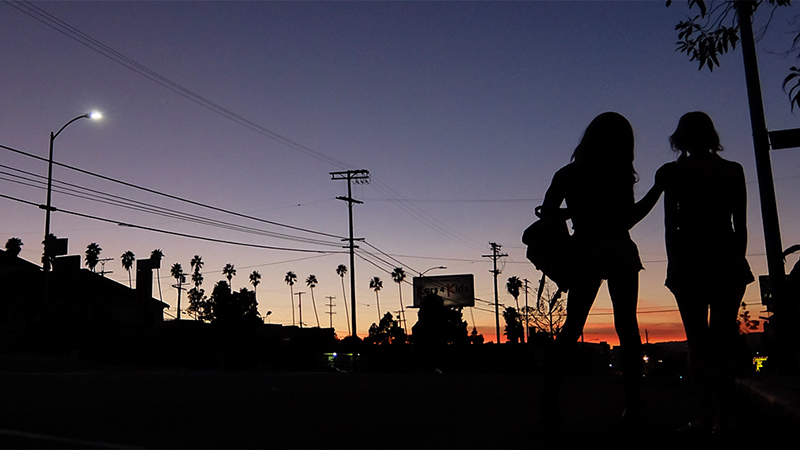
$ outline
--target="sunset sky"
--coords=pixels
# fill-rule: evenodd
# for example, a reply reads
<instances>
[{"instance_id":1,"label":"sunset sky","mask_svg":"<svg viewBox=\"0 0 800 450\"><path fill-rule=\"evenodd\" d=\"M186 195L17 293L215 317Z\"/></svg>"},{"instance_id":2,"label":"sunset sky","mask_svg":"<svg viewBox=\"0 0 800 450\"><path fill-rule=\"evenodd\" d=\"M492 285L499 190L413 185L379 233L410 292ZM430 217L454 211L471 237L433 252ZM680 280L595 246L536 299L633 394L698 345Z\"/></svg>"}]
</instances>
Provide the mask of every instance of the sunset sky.
<instances>
[{"instance_id":1,"label":"sunset sky","mask_svg":"<svg viewBox=\"0 0 800 450\"><path fill-rule=\"evenodd\" d=\"M356 258L358 332L363 335L379 315L369 280L377 275L384 281L379 300L384 311L400 309L398 290L389 273L402 263L409 277L403 287L404 305L411 305L411 276L436 266L427 275L475 274L477 306L463 315L490 342L495 338L490 243L502 244L500 303L514 305L503 286L510 275L537 283L541 274L526 260L520 239L556 170L566 164L586 125L600 112L617 111L631 120L636 136L637 198L647 191L658 166L675 158L667 141L682 113L702 109L714 119L726 149L721 156L743 164L748 182L749 261L756 275L767 273L748 109L740 48L725 56L712 73L676 51L675 24L692 13L684 2L644 1L408 2L66 2L0 3L0 99L0 144L46 159L50 134L74 117L96 109L105 115L101 121L82 120L70 125L55 141L55 161L128 183L122 185L57 166L53 178L97 191L117 196L103 203L54 191L53 206L84 215L53 214L52 233L69 238L70 254L82 254L91 241L100 244L110 278L129 283L119 258L127 249L144 259L157 247L165 253L161 271L163 296L174 316L178 300L168 268L178 261L188 273L193 254L204 258L205 291L210 292L227 262L236 266L233 288L250 287L248 276L255 269L263 275L258 290L259 311L273 323L292 324L290 289L283 281L287 270L297 273L306 325L317 326L305 277L314 273L319 281L314 293L320 325L329 325L328 296L334 297L333 324L340 337L347 334L341 281L334 268L349 261L340 239L348 233L345 181L331 180L330 171L369 169L371 183L353 186L355 228L363 258ZM663 285L666 263L663 239L662 204L632 231L646 269L640 276L640 326L651 342L684 339L674 299ZM773 130L799 127L781 83L798 56L790 50L798 7L779 9L757 47L768 127ZM800 242L800 150L783 150L772 154L784 248ZM45 203L46 162L0 148L0 194L38 204ZM0 238L21 237L23 259L39 262L45 212L32 205L0 197ZM615 342L607 292L603 286L586 329L585 340ZM121 207L122 197L195 215L193 222ZM751 284L744 297L753 317L762 314L757 284ZM139 225L173 234L120 226L84 216ZM755 15L757 34L768 21L766 6ZM253 244L246 246L193 239L176 234ZM223 227L197 223L199 218L225 222ZM229 215L226 210L269 222ZM132 186L168 194L170 199ZM409 327L417 320L410 311Z\"/></svg>"}]
</instances>

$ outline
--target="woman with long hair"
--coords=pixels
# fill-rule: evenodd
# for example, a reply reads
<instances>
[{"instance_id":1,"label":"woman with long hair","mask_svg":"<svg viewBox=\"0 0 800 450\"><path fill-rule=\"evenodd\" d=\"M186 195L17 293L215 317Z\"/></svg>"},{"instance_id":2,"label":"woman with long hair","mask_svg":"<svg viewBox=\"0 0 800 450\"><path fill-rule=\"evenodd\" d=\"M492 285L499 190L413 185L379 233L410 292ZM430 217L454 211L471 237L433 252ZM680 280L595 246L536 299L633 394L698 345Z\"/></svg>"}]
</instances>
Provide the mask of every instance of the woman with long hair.
<instances>
[{"instance_id":1,"label":"woman with long hair","mask_svg":"<svg viewBox=\"0 0 800 450\"><path fill-rule=\"evenodd\" d=\"M746 203L747 198L744 172L740 164L721 158L718 154L723 148L711 118L703 112L691 112L682 116L669 140L673 150L679 153L678 159L657 169L654 186L637 205L637 216L642 217L651 210L663 191L664 195L665 240L668 262L665 285L672 291L678 305L687 339L689 371L697 402L698 418L683 429L707 432L719 431L729 425L729 414L734 408L730 401L734 386L735 344L738 333L737 314L747 284L755 281L745 256L747 245Z\"/></svg>"},{"instance_id":2,"label":"woman with long hair","mask_svg":"<svg viewBox=\"0 0 800 450\"><path fill-rule=\"evenodd\" d=\"M573 257L568 288L567 316L563 327L556 340L554 359L549 365L546 389L543 394L543 406L557 412L557 394L569 355L582 334L588 315L602 283L606 279L614 311L614 325L620 341L625 399L624 421L628 422L636 418L639 412L642 371L642 347L637 318L639 272L642 268L637 247L630 237L629 231L634 222L635 203L633 187L638 178L633 166L634 154L634 139L632 127L626 118L616 112L605 112L591 121L572 156L570 163L556 172L544 198L541 211L543 217L557 215L571 219L573 231ZM561 208L563 202L567 209Z\"/></svg>"}]
</instances>

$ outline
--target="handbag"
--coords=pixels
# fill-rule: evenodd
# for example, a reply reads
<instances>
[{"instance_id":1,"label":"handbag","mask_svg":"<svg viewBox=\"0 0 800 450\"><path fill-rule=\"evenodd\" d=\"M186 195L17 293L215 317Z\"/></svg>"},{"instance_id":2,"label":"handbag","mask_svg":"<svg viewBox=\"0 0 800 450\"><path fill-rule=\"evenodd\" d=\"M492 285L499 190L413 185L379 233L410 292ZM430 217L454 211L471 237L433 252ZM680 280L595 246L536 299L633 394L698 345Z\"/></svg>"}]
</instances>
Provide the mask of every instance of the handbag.
<instances>
[{"instance_id":1,"label":"handbag","mask_svg":"<svg viewBox=\"0 0 800 450\"><path fill-rule=\"evenodd\" d=\"M566 219L555 215L541 217L541 206L534 209L538 219L525 229L522 236L522 241L527 247L526 256L538 270L557 284L558 288L564 291L568 290L572 273L571 267L573 259L573 243Z\"/></svg>"}]
</instances>

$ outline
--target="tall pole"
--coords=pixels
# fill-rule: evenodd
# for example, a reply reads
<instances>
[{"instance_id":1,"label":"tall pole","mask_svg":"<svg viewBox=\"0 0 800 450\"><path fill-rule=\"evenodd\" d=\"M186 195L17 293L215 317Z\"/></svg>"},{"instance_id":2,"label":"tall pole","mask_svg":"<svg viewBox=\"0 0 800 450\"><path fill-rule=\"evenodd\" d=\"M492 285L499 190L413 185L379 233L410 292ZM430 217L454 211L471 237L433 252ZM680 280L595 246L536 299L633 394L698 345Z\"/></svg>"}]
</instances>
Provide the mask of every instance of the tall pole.
<instances>
[{"instance_id":1,"label":"tall pole","mask_svg":"<svg viewBox=\"0 0 800 450\"><path fill-rule=\"evenodd\" d=\"M44 242L46 243L50 234L50 214L53 209L51 205L52 183L53 153L54 141L61 132L69 125L78 120L88 118L98 118L102 117L99 113L91 112L76 117L72 119L65 124L56 132L51 132L49 140L48 176L46 200L46 204L44 208L46 212L45 227ZM43 263L44 272L50 271L50 262L45 251L45 256ZM47 248L45 244L45 250L47 250Z\"/></svg>"},{"instance_id":2,"label":"tall pole","mask_svg":"<svg viewBox=\"0 0 800 450\"><path fill-rule=\"evenodd\" d=\"M781 237L773 175L771 166L770 145L764 110L751 20L753 2L740 1L736 4L739 17L742 39L742 47L753 138L763 226L768 268L772 292L780 298L785 284L785 270L783 261Z\"/></svg>"},{"instance_id":3,"label":"tall pole","mask_svg":"<svg viewBox=\"0 0 800 450\"><path fill-rule=\"evenodd\" d=\"M299 317L300 328L303 328L302 311L302 295L306 293L304 292L298 292L294 295L298 295L298 299Z\"/></svg>"},{"instance_id":4,"label":"tall pole","mask_svg":"<svg viewBox=\"0 0 800 450\"><path fill-rule=\"evenodd\" d=\"M526 342L529 342L530 337L529 335L528 312L529 314L528 299L528 279L526 278L524 279L525 285L525 312L524 316L525 320L525 334Z\"/></svg>"},{"instance_id":5,"label":"tall pole","mask_svg":"<svg viewBox=\"0 0 800 450\"><path fill-rule=\"evenodd\" d=\"M330 320L329 324L330 328L333 328L332 322L332 318L335 313L333 310L334 305L333 300L337 297L333 296L329 296L325 297L327 298L329 302L326 306L328 306L329 310L328 314L330 315Z\"/></svg>"},{"instance_id":6,"label":"tall pole","mask_svg":"<svg viewBox=\"0 0 800 450\"><path fill-rule=\"evenodd\" d=\"M355 238L354 237L353 212L353 203L363 204L363 202L353 199L352 194L351 187L354 180L358 183L362 182L367 183L369 180L369 171L365 169L359 170L351 170L340 172L331 172L332 180L347 180L347 197L335 197L348 203L349 225L349 245L345 248L349 248L350 268L351 306L351 317L352 323L351 336L357 336L356 300L355 289L355 270L354 249L358 247L354 245Z\"/></svg>"},{"instance_id":7,"label":"tall pole","mask_svg":"<svg viewBox=\"0 0 800 450\"><path fill-rule=\"evenodd\" d=\"M761 207L762 222L771 292L775 315L773 321L778 339L780 357L788 358L783 361L792 366L797 356L791 349L793 337L788 335L794 330L790 323L796 320L787 303L785 293L786 277L783 259L780 226L771 164L769 136L764 111L752 25L753 1L738 1L736 5L741 33L743 59L752 130Z\"/></svg>"},{"instance_id":8,"label":"tall pole","mask_svg":"<svg viewBox=\"0 0 800 450\"><path fill-rule=\"evenodd\" d=\"M47 244L50 233L50 214L52 209L51 204L52 182L53 154L53 144L55 139L55 135L52 131L50 134L49 147L48 172L48 177L45 209L46 213L44 239L44 252L45 256L43 259L43 268L45 272L50 272L50 259L48 256L48 248Z\"/></svg>"},{"instance_id":9,"label":"tall pole","mask_svg":"<svg viewBox=\"0 0 800 450\"><path fill-rule=\"evenodd\" d=\"M499 309L499 300L497 279L500 272L497 268L497 260L501 257L505 257L509 255L498 253L501 247L498 243L490 242L490 246L492 247L492 255L482 255L483 257L487 257L493 259L493 268L490 272L494 274L494 289L496 325L496 342L500 344L500 332Z\"/></svg>"},{"instance_id":10,"label":"tall pole","mask_svg":"<svg viewBox=\"0 0 800 450\"><path fill-rule=\"evenodd\" d=\"M45 309L49 308L50 296L50 273L51 268L50 259L50 255L48 251L48 244L50 233L50 216L53 209L51 204L52 188L53 153L54 141L59 134L68 126L78 120L86 118L98 119L103 116L99 113L95 112L91 112L75 117L63 125L58 131L50 133L49 142L48 175L46 202L44 206L46 213L43 247L44 297L44 305ZM49 249L52 253L55 242L51 242Z\"/></svg>"}]
</instances>

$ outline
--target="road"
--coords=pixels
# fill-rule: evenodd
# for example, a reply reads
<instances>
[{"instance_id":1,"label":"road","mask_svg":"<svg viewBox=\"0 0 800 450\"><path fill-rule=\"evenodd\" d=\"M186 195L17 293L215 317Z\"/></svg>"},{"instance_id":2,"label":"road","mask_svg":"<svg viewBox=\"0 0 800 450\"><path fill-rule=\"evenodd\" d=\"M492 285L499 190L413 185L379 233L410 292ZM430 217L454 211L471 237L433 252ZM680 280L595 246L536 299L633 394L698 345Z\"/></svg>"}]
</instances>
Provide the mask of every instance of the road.
<instances>
[{"instance_id":1,"label":"road","mask_svg":"<svg viewBox=\"0 0 800 450\"><path fill-rule=\"evenodd\" d=\"M0 448L466 448L764 448L790 446L771 434L777 425L746 400L741 401L740 429L736 436L705 438L682 435L674 431L691 418L691 392L685 380L658 378L645 380L644 396L647 402L641 429L624 432L619 421L622 405L621 379L612 375L569 376L563 390L564 423L558 429L542 425L538 395L543 380L540 376L520 374L377 373L238 371L69 366L42 370L33 367L0 369Z\"/></svg>"}]
</instances>

